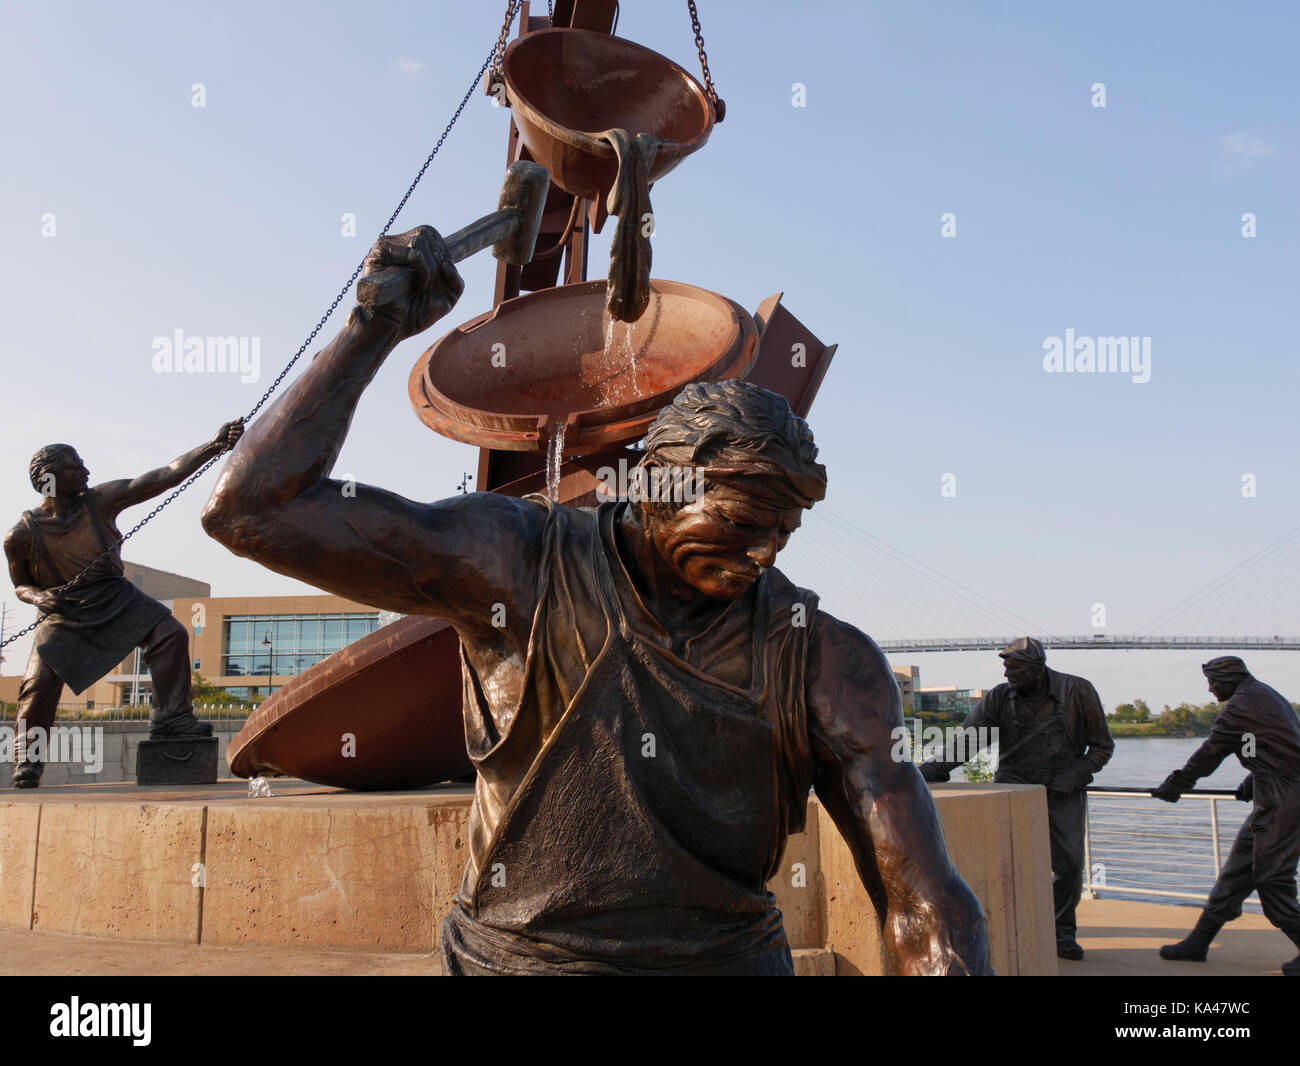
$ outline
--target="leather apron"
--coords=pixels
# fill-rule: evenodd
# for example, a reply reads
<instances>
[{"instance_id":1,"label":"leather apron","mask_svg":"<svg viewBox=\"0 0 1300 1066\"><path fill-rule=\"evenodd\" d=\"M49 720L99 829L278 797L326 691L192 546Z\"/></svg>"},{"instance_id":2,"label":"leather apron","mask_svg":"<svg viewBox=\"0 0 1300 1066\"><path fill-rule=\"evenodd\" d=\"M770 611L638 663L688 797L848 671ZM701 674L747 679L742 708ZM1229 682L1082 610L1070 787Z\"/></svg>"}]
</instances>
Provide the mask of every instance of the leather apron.
<instances>
[{"instance_id":1,"label":"leather apron","mask_svg":"<svg viewBox=\"0 0 1300 1066\"><path fill-rule=\"evenodd\" d=\"M624 606L626 575L614 573L597 535L591 548L592 572L609 628L605 644L508 805L477 872L471 867L456 906L443 924L443 960L448 974L793 974L793 965L779 910L765 885L780 864L786 836L779 790L781 745L775 700L766 700L765 642L772 607L761 578L755 591L750 686L740 689L706 675L630 626Z\"/></svg>"},{"instance_id":2,"label":"leather apron","mask_svg":"<svg viewBox=\"0 0 1300 1066\"><path fill-rule=\"evenodd\" d=\"M98 561L83 580L59 595L56 610L40 615L32 644L40 657L74 693L80 694L119 664L170 611L143 593L124 577L120 555L116 552ZM31 565L39 587L54 588L77 575L87 564L60 567L56 559L65 543L71 560L90 559L108 550L120 538L112 538L92 492L85 493L82 509L68 528L53 532L49 523L41 521L29 511L22 515L33 543Z\"/></svg>"}]
</instances>

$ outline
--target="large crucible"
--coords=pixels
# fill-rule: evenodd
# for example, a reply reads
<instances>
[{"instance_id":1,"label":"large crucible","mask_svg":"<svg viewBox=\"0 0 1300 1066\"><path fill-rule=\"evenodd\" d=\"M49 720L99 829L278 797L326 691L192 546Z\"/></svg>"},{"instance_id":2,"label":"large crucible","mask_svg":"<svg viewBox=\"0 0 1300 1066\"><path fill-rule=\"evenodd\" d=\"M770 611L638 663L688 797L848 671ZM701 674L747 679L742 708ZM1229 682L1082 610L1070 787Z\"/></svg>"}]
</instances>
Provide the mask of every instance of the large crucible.
<instances>
[{"instance_id":1,"label":"large crucible","mask_svg":"<svg viewBox=\"0 0 1300 1066\"><path fill-rule=\"evenodd\" d=\"M581 456L642 438L657 414L689 382L744 376L753 362L759 332L750 313L734 301L699 287L651 278L649 304L643 317L631 323L613 320L604 309L604 282L588 282L545 289L507 301L440 338L417 362L409 378L410 399L421 421L441 434L461 442L499 451L544 451L562 442L564 455Z\"/></svg>"},{"instance_id":2,"label":"large crucible","mask_svg":"<svg viewBox=\"0 0 1300 1066\"><path fill-rule=\"evenodd\" d=\"M511 43L504 53L503 68L507 99L520 135L532 158L546 167L553 182L569 194L595 201L607 195L619 171L615 149L599 135L604 131L621 128L631 135L646 134L662 140L647 179L655 181L705 144L715 123L714 107L702 86L684 69L658 53L626 39L590 30L556 29L525 34Z\"/></svg>"}]
</instances>

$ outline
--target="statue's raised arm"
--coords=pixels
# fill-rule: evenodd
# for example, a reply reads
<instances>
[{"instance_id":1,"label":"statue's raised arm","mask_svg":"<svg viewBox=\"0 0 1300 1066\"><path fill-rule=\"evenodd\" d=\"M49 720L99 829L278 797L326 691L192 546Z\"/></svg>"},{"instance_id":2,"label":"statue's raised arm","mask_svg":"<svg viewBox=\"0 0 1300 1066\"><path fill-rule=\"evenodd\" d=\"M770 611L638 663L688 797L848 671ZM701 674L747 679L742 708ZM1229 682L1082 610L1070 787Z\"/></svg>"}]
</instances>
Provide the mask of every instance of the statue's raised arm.
<instances>
[{"instance_id":1,"label":"statue's raised arm","mask_svg":"<svg viewBox=\"0 0 1300 1066\"><path fill-rule=\"evenodd\" d=\"M464 287L443 241L432 227L422 226L405 234L378 240L365 264L366 275L396 267L409 271L409 287L372 312L356 306L341 331L267 413L251 425L225 467L202 516L205 530L235 553L336 594L390 610L446 617L464 634L501 637L492 626L494 604L504 603L510 619L530 617L535 593L526 562L539 543L545 513L534 504L485 493L420 504L379 488L342 482L329 478L361 395L396 344L427 329L452 309Z\"/></svg>"}]
</instances>

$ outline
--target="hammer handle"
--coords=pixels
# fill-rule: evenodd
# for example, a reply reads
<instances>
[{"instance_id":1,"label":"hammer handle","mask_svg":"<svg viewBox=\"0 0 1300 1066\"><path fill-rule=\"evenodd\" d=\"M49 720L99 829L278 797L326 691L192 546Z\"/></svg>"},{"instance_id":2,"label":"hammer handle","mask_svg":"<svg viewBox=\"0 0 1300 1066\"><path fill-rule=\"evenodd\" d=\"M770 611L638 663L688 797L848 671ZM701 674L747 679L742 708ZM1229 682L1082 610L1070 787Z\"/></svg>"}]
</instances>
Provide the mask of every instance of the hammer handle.
<instances>
[{"instance_id":1,"label":"hammer handle","mask_svg":"<svg viewBox=\"0 0 1300 1066\"><path fill-rule=\"evenodd\" d=\"M444 240L453 262L461 262L485 248L511 236L520 228L520 210L512 208L497 211L485 216L450 235ZM389 267L359 279L357 290L358 303L369 310L385 305L404 294L409 283L409 267Z\"/></svg>"}]
</instances>

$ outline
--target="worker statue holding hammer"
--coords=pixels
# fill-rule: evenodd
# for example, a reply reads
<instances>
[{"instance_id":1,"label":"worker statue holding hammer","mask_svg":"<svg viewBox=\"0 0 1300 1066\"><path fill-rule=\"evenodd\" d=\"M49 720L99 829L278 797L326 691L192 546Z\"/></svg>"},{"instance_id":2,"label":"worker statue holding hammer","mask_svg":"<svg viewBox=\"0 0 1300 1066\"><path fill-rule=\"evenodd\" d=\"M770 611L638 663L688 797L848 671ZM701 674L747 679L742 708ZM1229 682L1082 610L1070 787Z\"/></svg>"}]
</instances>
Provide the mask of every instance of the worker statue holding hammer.
<instances>
[{"instance_id":1,"label":"worker statue holding hammer","mask_svg":"<svg viewBox=\"0 0 1300 1066\"><path fill-rule=\"evenodd\" d=\"M353 310L344 328L233 450L203 514L204 529L234 552L334 593L394 611L447 618L461 636L466 739L477 772L464 883L442 927L443 963L450 974L791 974L794 968L780 913L765 886L780 865L787 837L803 825L811 786L839 826L877 908L888 967L902 974L990 973L987 925L980 904L950 863L934 802L914 764L892 759L891 731L901 726L901 700L889 665L871 638L819 610L815 594L796 587L772 566L805 510L824 497L827 479L809 428L780 396L739 380L688 385L648 432L642 466L679 468L696 488L677 501L609 501L594 511L482 492L426 503L329 477L361 395L394 347L447 315L463 290L452 252L431 227L377 241L364 269L385 295Z\"/></svg>"}]
</instances>

